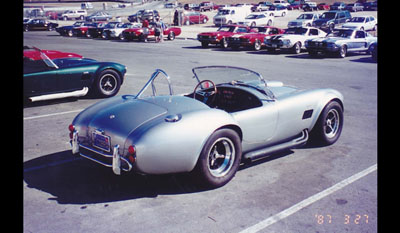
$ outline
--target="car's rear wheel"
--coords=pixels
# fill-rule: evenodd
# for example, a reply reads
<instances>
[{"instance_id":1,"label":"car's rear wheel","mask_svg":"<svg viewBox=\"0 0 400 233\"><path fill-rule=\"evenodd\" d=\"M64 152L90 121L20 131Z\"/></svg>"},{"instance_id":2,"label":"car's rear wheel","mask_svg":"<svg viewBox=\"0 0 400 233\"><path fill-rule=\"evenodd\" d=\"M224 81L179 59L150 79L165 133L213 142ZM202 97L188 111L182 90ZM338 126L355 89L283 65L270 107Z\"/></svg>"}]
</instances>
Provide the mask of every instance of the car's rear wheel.
<instances>
[{"instance_id":1,"label":"car's rear wheel","mask_svg":"<svg viewBox=\"0 0 400 233\"><path fill-rule=\"evenodd\" d=\"M261 44L260 40L256 39L254 45L254 50L259 51L261 48Z\"/></svg>"},{"instance_id":2,"label":"car's rear wheel","mask_svg":"<svg viewBox=\"0 0 400 233\"><path fill-rule=\"evenodd\" d=\"M341 58L345 58L347 53L347 49L346 45L342 45L340 49L339 48L338 56Z\"/></svg>"},{"instance_id":3,"label":"car's rear wheel","mask_svg":"<svg viewBox=\"0 0 400 233\"><path fill-rule=\"evenodd\" d=\"M172 30L168 35L168 40L169 40L173 41L175 38L175 34Z\"/></svg>"},{"instance_id":4,"label":"car's rear wheel","mask_svg":"<svg viewBox=\"0 0 400 233\"><path fill-rule=\"evenodd\" d=\"M223 186L233 178L240 164L242 154L240 138L236 132L230 129L222 129L213 133L209 138L203 148L194 171L195 177L199 180L200 184L210 188L215 188Z\"/></svg>"},{"instance_id":5,"label":"car's rear wheel","mask_svg":"<svg viewBox=\"0 0 400 233\"><path fill-rule=\"evenodd\" d=\"M94 85L95 85L94 91L96 92L97 96L104 97L109 97L113 96L117 94L120 88L121 82L121 80L120 75L114 70L109 69L102 71L98 77L95 81Z\"/></svg>"},{"instance_id":6,"label":"car's rear wheel","mask_svg":"<svg viewBox=\"0 0 400 233\"><path fill-rule=\"evenodd\" d=\"M312 130L310 134L312 141L321 145L330 145L336 142L340 136L343 126L344 122L343 113L343 109L341 105L336 101L330 101L325 107L320 115L316 124Z\"/></svg>"}]
</instances>

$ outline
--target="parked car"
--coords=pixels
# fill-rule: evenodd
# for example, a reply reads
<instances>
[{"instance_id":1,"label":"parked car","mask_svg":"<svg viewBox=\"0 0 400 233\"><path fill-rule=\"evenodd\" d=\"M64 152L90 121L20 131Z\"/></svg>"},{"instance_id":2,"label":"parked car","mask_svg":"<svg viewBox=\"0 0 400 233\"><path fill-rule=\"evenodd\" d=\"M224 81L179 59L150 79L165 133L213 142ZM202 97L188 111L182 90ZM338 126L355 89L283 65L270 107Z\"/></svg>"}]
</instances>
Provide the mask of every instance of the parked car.
<instances>
[{"instance_id":1,"label":"parked car","mask_svg":"<svg viewBox=\"0 0 400 233\"><path fill-rule=\"evenodd\" d=\"M116 24L116 27L112 28L104 28L102 34L102 38L107 39L120 39L121 37L122 32L127 29L134 28L140 28L141 26L140 24L124 23L120 23Z\"/></svg>"},{"instance_id":2,"label":"parked car","mask_svg":"<svg viewBox=\"0 0 400 233\"><path fill-rule=\"evenodd\" d=\"M280 5L286 7L286 8L290 5L287 1L283 0L274 0L273 4L276 6Z\"/></svg>"},{"instance_id":3,"label":"parked car","mask_svg":"<svg viewBox=\"0 0 400 233\"><path fill-rule=\"evenodd\" d=\"M102 36L102 33L104 29L109 23L110 22L106 22L98 21L94 23L92 27L88 27L86 34L86 37L89 38L97 38Z\"/></svg>"},{"instance_id":4,"label":"parked car","mask_svg":"<svg viewBox=\"0 0 400 233\"><path fill-rule=\"evenodd\" d=\"M58 14L58 19L63 20L77 19L84 20L87 15L87 11L85 10L67 10L63 12Z\"/></svg>"},{"instance_id":5,"label":"parked car","mask_svg":"<svg viewBox=\"0 0 400 233\"><path fill-rule=\"evenodd\" d=\"M319 3L317 6L318 10L328 10L329 12L330 8L330 5L325 3Z\"/></svg>"},{"instance_id":6,"label":"parked car","mask_svg":"<svg viewBox=\"0 0 400 233\"><path fill-rule=\"evenodd\" d=\"M311 27L313 22L318 19L319 19L320 14L316 13L304 13L300 15L296 18L297 19L288 22L288 28L295 27Z\"/></svg>"},{"instance_id":7,"label":"parked car","mask_svg":"<svg viewBox=\"0 0 400 233\"><path fill-rule=\"evenodd\" d=\"M128 28L128 25L132 25L131 23L127 23L124 29L121 30L122 26L123 28L124 23L120 22L111 22L107 24L106 24L102 31L101 37L104 39L111 39L111 30L117 29L118 28L120 29L120 33L124 30ZM116 36L119 37L119 36L120 35Z\"/></svg>"},{"instance_id":8,"label":"parked car","mask_svg":"<svg viewBox=\"0 0 400 233\"><path fill-rule=\"evenodd\" d=\"M138 94L117 96L98 102L79 113L68 127L72 152L101 165L108 167L117 175L127 172L134 172L142 174L163 174L189 172L203 187L216 188L225 185L234 177L242 161L259 159L279 150L299 147L310 141L322 146L334 144L340 137L343 126L343 95L336 90L327 88L303 90L290 86L285 86L280 82L268 82L257 72L243 68L210 66L193 68L194 76L198 82L190 94L178 95L173 93L170 78L165 71L158 69L152 74L149 80ZM158 95L154 83L164 77L171 91L164 95ZM148 90L154 94L150 96L143 95Z\"/></svg>"},{"instance_id":9,"label":"parked car","mask_svg":"<svg viewBox=\"0 0 400 233\"><path fill-rule=\"evenodd\" d=\"M87 22L88 21L93 21L91 22L98 21L107 21L113 18L108 12L98 11L100 12L96 12L92 14L91 15L86 17Z\"/></svg>"},{"instance_id":10,"label":"parked car","mask_svg":"<svg viewBox=\"0 0 400 233\"><path fill-rule=\"evenodd\" d=\"M213 44L220 45L221 48L227 48L228 46L227 38L228 38L236 34L241 34L249 32L251 32L251 28L247 26L241 25L243 26L237 25L224 25L220 27L219 27L217 31L213 32L203 32L198 34L196 39L200 41L203 48L207 48L209 44Z\"/></svg>"},{"instance_id":11,"label":"parked car","mask_svg":"<svg viewBox=\"0 0 400 233\"><path fill-rule=\"evenodd\" d=\"M273 3L266 1L262 2L259 2L258 5L252 7L251 10L252 11L254 12L259 11L266 11L270 9L270 8L274 6Z\"/></svg>"},{"instance_id":12,"label":"parked car","mask_svg":"<svg viewBox=\"0 0 400 233\"><path fill-rule=\"evenodd\" d=\"M377 58L378 54L378 46L377 42L378 41L374 42L370 45L369 50L370 55L371 53L371 59L372 57L373 61L377 62L378 56Z\"/></svg>"},{"instance_id":13,"label":"parked car","mask_svg":"<svg viewBox=\"0 0 400 233\"><path fill-rule=\"evenodd\" d=\"M58 24L57 23L53 23L46 19L33 19L29 21L23 23L23 31L28 32L26 31L39 30L45 30L50 31L55 30L58 26Z\"/></svg>"},{"instance_id":14,"label":"parked car","mask_svg":"<svg viewBox=\"0 0 400 233\"><path fill-rule=\"evenodd\" d=\"M314 21L312 26L315 27L328 31L332 31L335 27L340 26L349 21L352 17L349 11L345 10L346 11L340 11L334 10L332 11L328 11L323 13L318 19Z\"/></svg>"},{"instance_id":15,"label":"parked car","mask_svg":"<svg viewBox=\"0 0 400 233\"><path fill-rule=\"evenodd\" d=\"M140 27L140 28L136 27L125 29L120 35L120 40L122 40L131 41L135 39L141 41L146 41L149 36L151 38L155 36L155 23L153 22L149 24L147 37L146 34L145 36L144 29ZM163 31L163 36L166 36L168 40L174 40L177 35L178 37L181 33L181 28L177 27L171 27L167 25L164 26L166 26Z\"/></svg>"},{"instance_id":16,"label":"parked car","mask_svg":"<svg viewBox=\"0 0 400 233\"><path fill-rule=\"evenodd\" d=\"M298 2L294 2L290 3L290 5L286 8L289 10L298 10L302 7L300 7L300 3Z\"/></svg>"},{"instance_id":17,"label":"parked car","mask_svg":"<svg viewBox=\"0 0 400 233\"><path fill-rule=\"evenodd\" d=\"M77 21L72 25L70 25L58 27L55 30L62 36L67 36L72 37L73 35L73 29L79 27L85 23L84 21Z\"/></svg>"},{"instance_id":18,"label":"parked car","mask_svg":"<svg viewBox=\"0 0 400 233\"><path fill-rule=\"evenodd\" d=\"M247 7L243 7L231 6L229 7L219 8L218 12L213 18L213 23L217 26L225 25L228 24L228 25L236 23L244 20L247 16L251 14L251 8Z\"/></svg>"},{"instance_id":19,"label":"parked car","mask_svg":"<svg viewBox=\"0 0 400 233\"><path fill-rule=\"evenodd\" d=\"M271 7L267 10L271 16L272 12L274 16L277 17L284 17L288 12L287 8L283 6L279 5Z\"/></svg>"},{"instance_id":20,"label":"parked car","mask_svg":"<svg viewBox=\"0 0 400 233\"><path fill-rule=\"evenodd\" d=\"M212 11L214 8L214 3L208 1L206 2L201 2L197 7L196 5L193 9L196 11L204 12L205 11Z\"/></svg>"},{"instance_id":21,"label":"parked car","mask_svg":"<svg viewBox=\"0 0 400 233\"><path fill-rule=\"evenodd\" d=\"M364 8L363 4L359 3L350 3L352 4L347 4L345 8L347 10L352 12L363 11L364 9Z\"/></svg>"},{"instance_id":22,"label":"parked car","mask_svg":"<svg viewBox=\"0 0 400 233\"><path fill-rule=\"evenodd\" d=\"M45 54L47 58L51 59L66 58L83 58L83 56L75 53L65 52L54 50L41 50L35 47L31 46L24 46L23 49L23 55L24 59L29 59L33 61L42 60L43 60L43 55L41 54Z\"/></svg>"},{"instance_id":23,"label":"parked car","mask_svg":"<svg viewBox=\"0 0 400 233\"><path fill-rule=\"evenodd\" d=\"M191 11L189 10L194 10L197 6L198 8L198 4L192 3L188 3L190 4L184 4L184 10Z\"/></svg>"},{"instance_id":24,"label":"parked car","mask_svg":"<svg viewBox=\"0 0 400 233\"><path fill-rule=\"evenodd\" d=\"M135 22L139 23L145 20L147 20L150 22L160 18L160 15L158 11L156 10L145 10L144 9L137 11L135 14L128 16L128 21L131 22Z\"/></svg>"},{"instance_id":25,"label":"parked car","mask_svg":"<svg viewBox=\"0 0 400 233\"><path fill-rule=\"evenodd\" d=\"M377 20L375 17L371 16L359 16L349 19L351 20L341 26L344 28L356 29L363 30L371 30L376 31L377 27Z\"/></svg>"},{"instance_id":26,"label":"parked car","mask_svg":"<svg viewBox=\"0 0 400 233\"><path fill-rule=\"evenodd\" d=\"M330 6L330 10L345 10L346 6L347 5L343 2L335 2L331 5Z\"/></svg>"},{"instance_id":27,"label":"parked car","mask_svg":"<svg viewBox=\"0 0 400 233\"><path fill-rule=\"evenodd\" d=\"M185 11L183 15L183 19L182 21L184 25L197 24L203 23L204 25L209 20L208 16L195 11Z\"/></svg>"},{"instance_id":28,"label":"parked car","mask_svg":"<svg viewBox=\"0 0 400 233\"><path fill-rule=\"evenodd\" d=\"M74 27L72 30L73 36L82 37L89 37L90 39L89 33L88 33L90 28L97 28L99 24L103 25L105 23L103 22L84 22L84 23L78 26L79 27Z\"/></svg>"},{"instance_id":29,"label":"parked car","mask_svg":"<svg viewBox=\"0 0 400 233\"><path fill-rule=\"evenodd\" d=\"M257 51L261 49L261 48L265 46L264 41L265 37L270 36L282 34L285 32L281 29L276 27L268 26L259 26L257 27L252 27L252 32L249 33L237 34L227 38L228 44L228 46L234 49L237 49L241 47L246 48L252 48Z\"/></svg>"},{"instance_id":30,"label":"parked car","mask_svg":"<svg viewBox=\"0 0 400 233\"><path fill-rule=\"evenodd\" d=\"M333 53L338 55L338 57L344 58L348 52L367 52L370 48L371 44L377 41L377 37L374 37L368 33L363 30L351 29L335 29L324 38L317 38L306 41L306 47L310 55L311 56L315 56L319 53L330 54L328 53Z\"/></svg>"},{"instance_id":31,"label":"parked car","mask_svg":"<svg viewBox=\"0 0 400 233\"><path fill-rule=\"evenodd\" d=\"M111 62L99 62L93 59L70 56L63 58L58 58L50 59L42 50L35 48L24 48L23 68L24 78L23 76L24 98L30 101L36 101L86 95L89 91L98 96L103 97L107 97L114 96L119 90L124 80L124 76L126 72L126 67L120 64ZM39 55L41 59L33 59L25 55L28 49L34 49Z\"/></svg>"},{"instance_id":32,"label":"parked car","mask_svg":"<svg viewBox=\"0 0 400 233\"><path fill-rule=\"evenodd\" d=\"M373 1L375 2L367 2L363 4L364 8L364 10L369 11L377 11L377 1Z\"/></svg>"},{"instance_id":33,"label":"parked car","mask_svg":"<svg viewBox=\"0 0 400 233\"><path fill-rule=\"evenodd\" d=\"M289 28L281 35L266 37L264 42L266 46L268 51L274 51L277 49L283 49L288 50L296 54L300 53L302 49L305 49L304 42L308 39L327 36L325 32L319 29L311 27L305 28Z\"/></svg>"},{"instance_id":34,"label":"parked car","mask_svg":"<svg viewBox=\"0 0 400 233\"><path fill-rule=\"evenodd\" d=\"M273 24L274 20L274 16L270 16L265 14L262 12L254 12L246 17L244 20L245 21L239 21L238 24L241 25L252 26L252 27L256 26L260 26L265 25L270 26Z\"/></svg>"}]
</instances>

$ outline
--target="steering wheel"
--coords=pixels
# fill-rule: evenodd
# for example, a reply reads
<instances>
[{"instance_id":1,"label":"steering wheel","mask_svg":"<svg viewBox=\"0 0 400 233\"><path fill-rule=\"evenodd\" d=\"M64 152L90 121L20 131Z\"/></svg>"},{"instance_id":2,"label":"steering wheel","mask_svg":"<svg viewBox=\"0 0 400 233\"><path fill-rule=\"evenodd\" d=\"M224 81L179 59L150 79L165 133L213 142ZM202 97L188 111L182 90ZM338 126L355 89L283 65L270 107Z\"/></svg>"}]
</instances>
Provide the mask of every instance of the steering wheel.
<instances>
[{"instance_id":1,"label":"steering wheel","mask_svg":"<svg viewBox=\"0 0 400 233\"><path fill-rule=\"evenodd\" d=\"M196 94L203 96L203 103L205 103L205 105L208 101L210 96L212 96L211 103L215 100L216 95L217 91L216 85L210 80L204 80L200 82L199 82L194 89L193 96L194 99L196 99ZM197 92L196 91L199 87L202 89ZM205 89L209 89L210 90L203 90ZM203 87L203 83L204 85L206 87ZM214 88L210 89L209 88L213 87Z\"/></svg>"}]
</instances>

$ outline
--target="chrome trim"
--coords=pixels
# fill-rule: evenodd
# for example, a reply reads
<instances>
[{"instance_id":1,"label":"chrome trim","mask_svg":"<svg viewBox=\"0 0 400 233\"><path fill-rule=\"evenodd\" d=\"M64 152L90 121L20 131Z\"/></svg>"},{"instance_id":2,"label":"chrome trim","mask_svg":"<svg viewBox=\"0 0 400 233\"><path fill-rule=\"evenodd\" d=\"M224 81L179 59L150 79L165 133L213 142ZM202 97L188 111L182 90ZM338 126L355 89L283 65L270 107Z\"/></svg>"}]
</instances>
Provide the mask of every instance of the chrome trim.
<instances>
[{"instance_id":1,"label":"chrome trim","mask_svg":"<svg viewBox=\"0 0 400 233\"><path fill-rule=\"evenodd\" d=\"M88 87L84 87L82 90L78 90L76 91L59 93L42 95L39 96L29 97L29 100L32 102L41 101L46 100L63 98L72 97L79 97L84 96L88 93L89 89Z\"/></svg>"},{"instance_id":2,"label":"chrome trim","mask_svg":"<svg viewBox=\"0 0 400 233\"><path fill-rule=\"evenodd\" d=\"M70 141L72 149L72 153L75 154L79 153L78 135L78 131L76 130L73 131L73 136L71 140Z\"/></svg>"},{"instance_id":3,"label":"chrome trim","mask_svg":"<svg viewBox=\"0 0 400 233\"><path fill-rule=\"evenodd\" d=\"M156 89L154 84L154 80L157 78L160 73L164 74L164 75L167 80L169 87L169 91L171 96L173 95L173 91L169 75L164 71L160 69L156 69L154 73L153 73L151 77L145 85L139 92L136 96L135 98L138 99L148 87L151 83L152 88L153 96L157 96Z\"/></svg>"},{"instance_id":4,"label":"chrome trim","mask_svg":"<svg viewBox=\"0 0 400 233\"><path fill-rule=\"evenodd\" d=\"M79 144L79 146L85 149L90 151L107 158L112 158L112 164L105 163L89 156L90 155L83 154L83 152L80 152L80 155L83 157L98 163L104 166L112 168L114 173L118 175L120 175L121 169L126 172L131 170L132 169L132 165L126 158L122 157L119 153L119 145L114 146L113 153L113 155L106 154L102 152L86 146ZM122 160L128 165L128 169L125 168L121 166L121 160Z\"/></svg>"}]
</instances>

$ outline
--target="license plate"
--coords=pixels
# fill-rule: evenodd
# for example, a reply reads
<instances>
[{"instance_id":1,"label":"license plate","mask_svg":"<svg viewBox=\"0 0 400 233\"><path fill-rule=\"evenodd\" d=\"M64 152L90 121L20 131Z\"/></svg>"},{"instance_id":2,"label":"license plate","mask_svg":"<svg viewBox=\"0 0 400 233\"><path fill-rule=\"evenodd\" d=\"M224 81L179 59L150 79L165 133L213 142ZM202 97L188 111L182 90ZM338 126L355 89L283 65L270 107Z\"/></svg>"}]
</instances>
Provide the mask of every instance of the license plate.
<instances>
[{"instance_id":1,"label":"license plate","mask_svg":"<svg viewBox=\"0 0 400 233\"><path fill-rule=\"evenodd\" d=\"M105 151L110 152L111 143L110 142L110 137L105 135L99 134L101 133L94 132L93 135L93 146L100 149Z\"/></svg>"}]
</instances>

